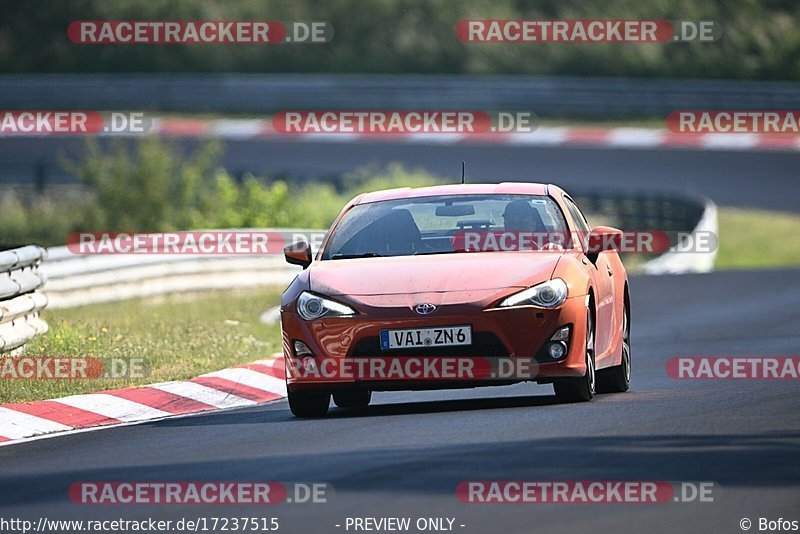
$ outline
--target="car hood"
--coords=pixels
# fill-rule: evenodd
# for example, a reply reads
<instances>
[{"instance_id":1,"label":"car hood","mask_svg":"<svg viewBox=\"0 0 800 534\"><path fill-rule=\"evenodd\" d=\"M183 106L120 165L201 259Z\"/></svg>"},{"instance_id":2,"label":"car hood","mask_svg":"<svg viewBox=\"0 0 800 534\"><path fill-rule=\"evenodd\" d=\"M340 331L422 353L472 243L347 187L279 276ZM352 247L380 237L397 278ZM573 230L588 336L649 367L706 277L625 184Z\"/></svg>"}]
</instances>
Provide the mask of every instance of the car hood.
<instances>
[{"instance_id":1,"label":"car hood","mask_svg":"<svg viewBox=\"0 0 800 534\"><path fill-rule=\"evenodd\" d=\"M437 292L453 292L469 290L491 290L516 287L523 288L550 279L562 252L557 251L498 252L464 253L417 256L383 257L316 261L309 273L311 290L322 294L359 296L405 294Z\"/></svg>"}]
</instances>

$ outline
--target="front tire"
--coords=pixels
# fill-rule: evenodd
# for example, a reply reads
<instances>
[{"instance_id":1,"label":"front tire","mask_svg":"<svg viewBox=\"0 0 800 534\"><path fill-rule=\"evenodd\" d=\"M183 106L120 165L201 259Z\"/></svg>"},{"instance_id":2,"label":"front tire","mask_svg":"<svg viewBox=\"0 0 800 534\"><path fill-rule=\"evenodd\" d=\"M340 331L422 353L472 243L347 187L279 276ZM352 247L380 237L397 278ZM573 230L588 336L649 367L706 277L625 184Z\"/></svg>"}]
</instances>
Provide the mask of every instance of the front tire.
<instances>
[{"instance_id":1,"label":"front tire","mask_svg":"<svg viewBox=\"0 0 800 534\"><path fill-rule=\"evenodd\" d=\"M324 417L328 411L331 398L330 393L307 392L294 392L288 391L288 398L289 406L293 415L300 418L313 418Z\"/></svg>"},{"instance_id":2,"label":"front tire","mask_svg":"<svg viewBox=\"0 0 800 534\"><path fill-rule=\"evenodd\" d=\"M630 328L629 311L626 307L623 319L622 359L621 364L598 372L598 392L605 393L614 393L625 392L629 390L631 378L631 360L630 337Z\"/></svg>"},{"instance_id":3,"label":"front tire","mask_svg":"<svg viewBox=\"0 0 800 534\"><path fill-rule=\"evenodd\" d=\"M586 373L581 377L575 378L565 378L557 379L553 384L555 393L558 399L563 402L583 402L592 400L595 394L595 384L596 378L595 371L594 348L594 328L591 311L587 309L586 341L585 356Z\"/></svg>"},{"instance_id":4,"label":"front tire","mask_svg":"<svg viewBox=\"0 0 800 534\"><path fill-rule=\"evenodd\" d=\"M342 408L364 408L368 406L371 400L371 391L358 388L360 389L352 389L337 391L333 393L333 400L336 406Z\"/></svg>"}]
</instances>

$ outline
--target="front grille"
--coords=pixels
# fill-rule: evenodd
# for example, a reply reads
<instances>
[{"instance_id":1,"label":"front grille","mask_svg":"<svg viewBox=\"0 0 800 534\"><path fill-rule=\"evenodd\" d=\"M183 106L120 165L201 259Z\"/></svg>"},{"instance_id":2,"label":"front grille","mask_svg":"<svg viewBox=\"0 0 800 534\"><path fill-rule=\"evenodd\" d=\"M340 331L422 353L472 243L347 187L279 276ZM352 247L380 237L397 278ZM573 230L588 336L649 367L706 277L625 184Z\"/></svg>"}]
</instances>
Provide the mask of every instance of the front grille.
<instances>
[{"instance_id":1,"label":"front grille","mask_svg":"<svg viewBox=\"0 0 800 534\"><path fill-rule=\"evenodd\" d=\"M508 357L508 352L503 344L494 333L487 332L473 332L472 345L466 346L425 347L406 349L381 350L380 340L378 336L367 337L360 340L356 345L351 356L356 357L364 357L386 355L396 356L433 357L457 357L461 356L474 357Z\"/></svg>"}]
</instances>

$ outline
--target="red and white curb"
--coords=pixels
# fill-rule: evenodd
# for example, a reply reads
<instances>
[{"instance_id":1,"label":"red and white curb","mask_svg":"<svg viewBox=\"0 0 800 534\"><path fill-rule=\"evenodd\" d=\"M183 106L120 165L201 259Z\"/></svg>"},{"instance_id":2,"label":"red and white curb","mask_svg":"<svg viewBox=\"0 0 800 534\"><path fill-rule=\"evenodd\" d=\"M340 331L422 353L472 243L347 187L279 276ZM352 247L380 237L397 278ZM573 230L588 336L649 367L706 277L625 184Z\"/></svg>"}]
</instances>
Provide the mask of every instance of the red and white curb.
<instances>
[{"instance_id":1,"label":"red and white curb","mask_svg":"<svg viewBox=\"0 0 800 534\"><path fill-rule=\"evenodd\" d=\"M542 127L531 133L443 134L427 133L383 135L379 134L351 134L333 133L289 134L276 132L269 120L221 119L217 120L167 119L155 119L149 133L164 136L197 138L205 137L235 140L268 139L278 139L290 142L317 142L348 143L370 141L384 141L414 144L484 144L546 146L574 146L640 149L653 148L738 151L773 150L800 151L800 135L772 135L743 133L689 134L678 134L665 130L627 127L609 128L577 127Z\"/></svg>"},{"instance_id":2,"label":"red and white curb","mask_svg":"<svg viewBox=\"0 0 800 534\"><path fill-rule=\"evenodd\" d=\"M279 357L260 360L252 363L205 374L187 381L176 381L40 401L0 405L0 446L58 435L64 432L84 431L96 428L131 424L202 412L251 406L287 397L283 359Z\"/></svg>"}]
</instances>

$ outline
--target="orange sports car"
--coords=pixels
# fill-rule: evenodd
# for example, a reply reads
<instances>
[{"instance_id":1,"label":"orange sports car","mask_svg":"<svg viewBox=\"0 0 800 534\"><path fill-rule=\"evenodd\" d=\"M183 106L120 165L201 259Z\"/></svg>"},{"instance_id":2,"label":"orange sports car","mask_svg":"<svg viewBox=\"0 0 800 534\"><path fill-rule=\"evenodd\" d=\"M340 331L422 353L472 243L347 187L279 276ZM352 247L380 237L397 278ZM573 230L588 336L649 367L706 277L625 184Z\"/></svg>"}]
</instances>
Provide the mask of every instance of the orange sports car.
<instances>
[{"instance_id":1,"label":"orange sports car","mask_svg":"<svg viewBox=\"0 0 800 534\"><path fill-rule=\"evenodd\" d=\"M606 226L591 228L573 200L559 187L547 184L505 183L404 188L363 194L350 201L336 219L315 256L304 241L288 246L284 251L287 262L304 267L283 294L281 309L282 333L289 406L298 417L319 417L327 414L331 398L341 408L367 407L373 391L402 389L413 390L510 384L525 381L553 384L556 395L566 401L590 401L597 392L623 392L629 388L631 374L629 285L617 250L622 231Z\"/></svg>"}]
</instances>

